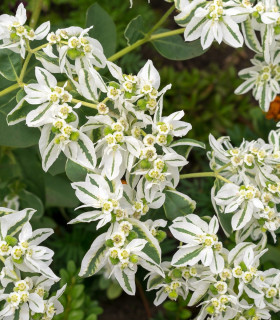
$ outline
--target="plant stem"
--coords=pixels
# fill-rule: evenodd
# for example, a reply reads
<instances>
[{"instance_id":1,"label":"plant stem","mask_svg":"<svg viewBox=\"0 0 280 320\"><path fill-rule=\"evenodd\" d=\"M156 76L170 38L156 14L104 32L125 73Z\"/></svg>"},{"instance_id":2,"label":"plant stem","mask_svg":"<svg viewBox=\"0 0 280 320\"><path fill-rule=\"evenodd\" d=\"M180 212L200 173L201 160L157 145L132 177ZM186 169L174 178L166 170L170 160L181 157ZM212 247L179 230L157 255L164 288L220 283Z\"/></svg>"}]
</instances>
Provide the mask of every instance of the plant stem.
<instances>
[{"instance_id":1,"label":"plant stem","mask_svg":"<svg viewBox=\"0 0 280 320\"><path fill-rule=\"evenodd\" d=\"M0 255L0 259L5 265L5 258L1 256Z\"/></svg>"},{"instance_id":2,"label":"plant stem","mask_svg":"<svg viewBox=\"0 0 280 320\"><path fill-rule=\"evenodd\" d=\"M150 35L160 27L166 20L169 16L174 10L175 8L175 3L162 17L154 26L148 33L147 35Z\"/></svg>"},{"instance_id":3,"label":"plant stem","mask_svg":"<svg viewBox=\"0 0 280 320\"><path fill-rule=\"evenodd\" d=\"M231 181L223 177L216 172L199 172L201 173L196 173L184 174L180 175L180 179L198 178L201 177L214 177L219 179L227 183L232 183Z\"/></svg>"},{"instance_id":4,"label":"plant stem","mask_svg":"<svg viewBox=\"0 0 280 320\"><path fill-rule=\"evenodd\" d=\"M222 171L226 168L232 164L230 162L226 164L217 170L215 171L218 173Z\"/></svg>"},{"instance_id":5,"label":"plant stem","mask_svg":"<svg viewBox=\"0 0 280 320\"><path fill-rule=\"evenodd\" d=\"M1 91L0 92L0 97L4 96L9 93L19 88L20 87L18 83L15 83L15 84Z\"/></svg>"},{"instance_id":6,"label":"plant stem","mask_svg":"<svg viewBox=\"0 0 280 320\"><path fill-rule=\"evenodd\" d=\"M39 18L41 11L43 3L43 0L33 0L33 12L30 21L30 26L31 28L35 28Z\"/></svg>"},{"instance_id":7,"label":"plant stem","mask_svg":"<svg viewBox=\"0 0 280 320\"><path fill-rule=\"evenodd\" d=\"M80 103L85 106L95 109L97 108L97 105L95 104L89 103L81 100L75 99L73 98L71 101L71 102L76 103Z\"/></svg>"},{"instance_id":8,"label":"plant stem","mask_svg":"<svg viewBox=\"0 0 280 320\"><path fill-rule=\"evenodd\" d=\"M185 29L186 28L181 28L179 29L178 29L170 31L157 34L152 35L149 40L150 41L171 36L184 33Z\"/></svg>"},{"instance_id":9,"label":"plant stem","mask_svg":"<svg viewBox=\"0 0 280 320\"><path fill-rule=\"evenodd\" d=\"M147 319L149 320L151 317L151 312L149 307L149 303L147 299L144 291L141 284L137 278L136 280L136 284L137 288L139 291L140 296L142 301L147 315Z\"/></svg>"},{"instance_id":10,"label":"plant stem","mask_svg":"<svg viewBox=\"0 0 280 320\"><path fill-rule=\"evenodd\" d=\"M133 44L121 50L110 57L109 56L108 60L113 62L126 54L132 51L138 47L148 42L158 39L174 35L183 33L185 29L186 28L181 28L175 30L157 34L155 35L151 35L147 34L145 38L139 40Z\"/></svg>"},{"instance_id":11,"label":"plant stem","mask_svg":"<svg viewBox=\"0 0 280 320\"><path fill-rule=\"evenodd\" d=\"M28 52L28 54L24 62L20 75L18 80L18 84L21 85L25 74L27 68L33 53L32 52Z\"/></svg>"}]
</instances>

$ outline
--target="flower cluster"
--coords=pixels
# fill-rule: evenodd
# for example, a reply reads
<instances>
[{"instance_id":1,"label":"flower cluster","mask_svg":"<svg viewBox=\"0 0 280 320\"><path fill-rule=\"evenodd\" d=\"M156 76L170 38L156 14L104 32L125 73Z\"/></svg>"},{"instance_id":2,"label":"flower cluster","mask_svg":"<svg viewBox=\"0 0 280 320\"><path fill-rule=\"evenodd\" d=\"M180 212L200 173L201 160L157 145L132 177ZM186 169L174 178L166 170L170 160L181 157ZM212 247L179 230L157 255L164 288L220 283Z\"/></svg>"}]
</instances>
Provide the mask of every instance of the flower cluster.
<instances>
[{"instance_id":1,"label":"flower cluster","mask_svg":"<svg viewBox=\"0 0 280 320\"><path fill-rule=\"evenodd\" d=\"M25 24L27 19L26 10L21 2L18 8L15 16L11 16L6 14L1 15L0 20L0 39L2 42L0 49L8 49L20 54L22 58L25 58L26 50L26 41L41 40L46 37L49 32L50 28L50 22L45 22L34 31L34 29Z\"/></svg>"},{"instance_id":2,"label":"flower cluster","mask_svg":"<svg viewBox=\"0 0 280 320\"><path fill-rule=\"evenodd\" d=\"M212 193L213 199L217 206L217 212L230 216L232 229L237 231L237 242L243 241L250 237L254 240L260 239L266 232L270 232L276 242L276 236L275 232L280 226L280 213L278 212L277 205L280 201L280 187L279 172L280 164L279 139L279 130L269 132L269 143L266 143L262 140L248 142L244 140L239 148L233 147L227 137L221 138L217 140L212 136L210 136L210 144L213 150L208 154L212 169L219 170L221 175L228 179L230 182L223 185L215 186Z\"/></svg>"},{"instance_id":3,"label":"flower cluster","mask_svg":"<svg viewBox=\"0 0 280 320\"><path fill-rule=\"evenodd\" d=\"M43 169L47 172L63 151L69 165L75 167L71 185L81 203L79 210L85 210L68 223L93 223L97 229L103 228L103 232L94 241L83 259L79 276L92 276L102 269L110 276L114 277L128 294L135 294L135 275L139 266L149 271L148 290L157 289L155 304L159 305L168 297L174 301L181 295L191 305L202 304L197 320L243 320L270 319L270 311L279 312L279 269L260 270L260 258L265 252L267 230L276 239L276 232L280 225L280 213L276 207L280 202L280 130L271 131L268 144L261 139L251 142L243 141L239 148L233 147L227 137L216 139L210 135L211 150L208 155L213 176L217 177L212 192L212 200L217 216L201 218L194 213L195 202L183 193L176 191L180 178L180 171L188 163L187 159L190 149L195 146L204 148L203 144L191 139L184 138L192 127L183 120L184 112L180 111L164 116L163 111L164 95L171 85L161 88L160 76L150 59L136 75L126 73L118 66L105 57L101 44L91 37L91 28L70 27L46 34L47 42L36 50L30 51L29 38L23 35L16 44L36 55L43 67L35 67L36 81L24 85L23 95L6 119L11 126L25 120L26 126L39 128L41 133L39 144ZM255 97L261 101L261 106L266 109L279 90L278 77L277 22L268 22L276 18L277 11L273 3L253 4L246 1L196 0L191 2L181 0L174 3L181 12L175 20L185 28L185 39L190 41L200 38L204 49L208 48L215 39L239 48L244 42L258 54L253 61L255 66L241 73L246 82L238 89L240 93L253 89ZM49 268L54 252L39 244L53 232L49 229L32 230L29 221L34 211L28 209L18 212L3 208L4 215L0 215L0 257L3 264L0 294L3 305L0 318L7 319L12 315L19 314L19 318L41 315L43 320L49 320L62 309L57 300L64 290L49 298L49 288L58 279ZM152 220L151 209L163 208L167 217L173 221L169 228L172 235L181 242L170 262L161 262L161 242L165 239L167 222L163 219ZM227 236L235 232L235 246L229 252L217 235L220 225ZM17 207L18 199L12 196L4 199L8 206ZM22 25L26 21L20 17L25 13L21 4L16 17ZM0 16L0 29L6 20L7 16ZM261 32L262 47L254 30ZM83 107L92 108L86 117L83 111ZM179 210L169 209L173 202Z\"/></svg>"},{"instance_id":4,"label":"flower cluster","mask_svg":"<svg viewBox=\"0 0 280 320\"><path fill-rule=\"evenodd\" d=\"M49 291L53 284L59 280L50 268L54 252L48 248L41 245L39 245L53 233L53 229L38 229L33 232L29 221L36 210L28 209L17 211L1 207L0 210L0 256L1 264L0 283L0 302L1 306L0 319L6 320L16 316L20 319L36 319L41 319L48 320L52 319L54 315L62 312L63 308L58 299L64 291L64 287L54 296L50 296Z\"/></svg>"},{"instance_id":5,"label":"flower cluster","mask_svg":"<svg viewBox=\"0 0 280 320\"><path fill-rule=\"evenodd\" d=\"M185 243L175 254L171 263L165 262L161 264L164 272L164 277L154 272L148 274L148 290L158 290L154 302L157 306L167 298L175 301L180 295L185 299L190 295L188 306L193 306L201 302L202 307L196 319L200 320L207 319L220 320L229 319L271 319L270 312L276 312L280 311L279 296L279 284L280 270L272 268L265 271L259 270L260 258L267 250L262 250L261 246L256 245L250 242L240 242L230 251L226 250L218 240L216 232L219 225L216 217L212 218L209 224L195 215L188 215L184 218L175 220L170 229L174 237Z\"/></svg>"},{"instance_id":6,"label":"flower cluster","mask_svg":"<svg viewBox=\"0 0 280 320\"><path fill-rule=\"evenodd\" d=\"M201 44L203 49L209 48L215 39L220 45L222 41L233 47L241 47L245 41L247 47L256 53L255 58L251 60L253 67L245 69L240 72L240 77L246 81L236 89L235 93L240 95L252 89L255 99L259 101L260 106L264 111L268 111L270 102L274 100L275 96L280 93L278 64L279 62L279 56L280 9L277 0L250 1L246 0L235 0L225 1L219 0L205 1L207 0L179 1L175 0L175 6L180 12L174 19L180 26L185 27L184 35L185 41L193 41L200 38Z\"/></svg>"}]
</instances>

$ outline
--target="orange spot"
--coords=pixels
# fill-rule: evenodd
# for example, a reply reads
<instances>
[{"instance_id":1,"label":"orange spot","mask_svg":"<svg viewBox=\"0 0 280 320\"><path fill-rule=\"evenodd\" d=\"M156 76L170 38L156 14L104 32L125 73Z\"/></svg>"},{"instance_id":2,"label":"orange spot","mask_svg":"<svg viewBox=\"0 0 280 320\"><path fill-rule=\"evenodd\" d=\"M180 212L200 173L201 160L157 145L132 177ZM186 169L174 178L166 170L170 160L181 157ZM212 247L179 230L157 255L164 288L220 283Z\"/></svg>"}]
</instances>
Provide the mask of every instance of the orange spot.
<instances>
[{"instance_id":1,"label":"orange spot","mask_svg":"<svg viewBox=\"0 0 280 320\"><path fill-rule=\"evenodd\" d=\"M270 107L268 112L266 114L266 118L269 119L274 119L275 121L279 121L280 119L280 98L279 96L275 96L277 97L270 103Z\"/></svg>"},{"instance_id":2,"label":"orange spot","mask_svg":"<svg viewBox=\"0 0 280 320\"><path fill-rule=\"evenodd\" d=\"M124 179L121 180L122 184L127 184L126 180L122 180Z\"/></svg>"}]
</instances>

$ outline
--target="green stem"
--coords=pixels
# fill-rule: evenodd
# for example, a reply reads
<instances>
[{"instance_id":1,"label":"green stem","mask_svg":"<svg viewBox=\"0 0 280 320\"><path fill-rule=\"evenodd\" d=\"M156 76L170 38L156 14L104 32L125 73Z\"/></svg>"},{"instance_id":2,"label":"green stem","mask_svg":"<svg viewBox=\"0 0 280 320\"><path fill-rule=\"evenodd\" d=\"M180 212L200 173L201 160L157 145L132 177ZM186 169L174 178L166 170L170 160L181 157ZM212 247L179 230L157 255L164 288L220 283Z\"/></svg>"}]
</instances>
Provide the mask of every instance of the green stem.
<instances>
[{"instance_id":1,"label":"green stem","mask_svg":"<svg viewBox=\"0 0 280 320\"><path fill-rule=\"evenodd\" d=\"M170 31L157 34L152 35L149 41L157 40L158 39L167 37L175 35L184 33L185 29L186 28L181 28L179 29L178 29Z\"/></svg>"},{"instance_id":2,"label":"green stem","mask_svg":"<svg viewBox=\"0 0 280 320\"><path fill-rule=\"evenodd\" d=\"M81 100L75 99L74 98L70 101L73 103L80 103L85 106L96 109L97 107L97 105L95 104L89 103Z\"/></svg>"},{"instance_id":3,"label":"green stem","mask_svg":"<svg viewBox=\"0 0 280 320\"><path fill-rule=\"evenodd\" d=\"M185 29L186 28L181 28L175 30L157 34L150 36L148 33L146 37L123 49L111 56L108 60L113 62L126 54L132 51L138 47L148 42L158 39L174 35L183 33Z\"/></svg>"},{"instance_id":4,"label":"green stem","mask_svg":"<svg viewBox=\"0 0 280 320\"><path fill-rule=\"evenodd\" d=\"M223 177L217 173L215 172L199 172L201 173L196 173L184 174L180 175L180 179L198 178L203 177L212 177L217 178L227 183L232 183L231 181Z\"/></svg>"},{"instance_id":5,"label":"green stem","mask_svg":"<svg viewBox=\"0 0 280 320\"><path fill-rule=\"evenodd\" d=\"M166 20L174 10L175 8L175 3L162 17L154 26L148 33L147 35L150 35L160 27Z\"/></svg>"},{"instance_id":6,"label":"green stem","mask_svg":"<svg viewBox=\"0 0 280 320\"><path fill-rule=\"evenodd\" d=\"M0 92L0 97L4 96L9 93L14 91L20 87L21 86L17 83L15 83L15 84L1 91Z\"/></svg>"},{"instance_id":7,"label":"green stem","mask_svg":"<svg viewBox=\"0 0 280 320\"><path fill-rule=\"evenodd\" d=\"M18 80L18 84L21 85L25 74L27 68L33 53L32 52L28 52L28 54L24 62L20 75Z\"/></svg>"},{"instance_id":8,"label":"green stem","mask_svg":"<svg viewBox=\"0 0 280 320\"><path fill-rule=\"evenodd\" d=\"M39 18L41 11L43 3L43 0L33 0L33 12L30 21L30 27L34 29L35 28Z\"/></svg>"},{"instance_id":9,"label":"green stem","mask_svg":"<svg viewBox=\"0 0 280 320\"><path fill-rule=\"evenodd\" d=\"M230 162L226 164L217 170L215 171L218 173L222 171L226 168L231 165L231 162Z\"/></svg>"},{"instance_id":10,"label":"green stem","mask_svg":"<svg viewBox=\"0 0 280 320\"><path fill-rule=\"evenodd\" d=\"M1 256L0 255L0 259L5 265L5 258Z\"/></svg>"},{"instance_id":11,"label":"green stem","mask_svg":"<svg viewBox=\"0 0 280 320\"><path fill-rule=\"evenodd\" d=\"M35 48L30 50L30 52L34 53L46 47L48 47L46 46L50 43L45 43L47 44L44 44Z\"/></svg>"}]
</instances>

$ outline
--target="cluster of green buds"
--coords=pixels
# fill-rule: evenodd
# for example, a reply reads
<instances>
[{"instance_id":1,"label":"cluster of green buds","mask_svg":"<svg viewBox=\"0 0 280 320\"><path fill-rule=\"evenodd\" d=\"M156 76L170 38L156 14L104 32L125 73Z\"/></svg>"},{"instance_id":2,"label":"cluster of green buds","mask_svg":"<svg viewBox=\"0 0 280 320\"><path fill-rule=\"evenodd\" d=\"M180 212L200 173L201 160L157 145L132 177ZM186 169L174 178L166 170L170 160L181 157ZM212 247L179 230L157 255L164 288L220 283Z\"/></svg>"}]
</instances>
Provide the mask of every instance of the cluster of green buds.
<instances>
[{"instance_id":1,"label":"cluster of green buds","mask_svg":"<svg viewBox=\"0 0 280 320\"><path fill-rule=\"evenodd\" d=\"M131 267L139 262L139 258L136 253L130 252L134 250L129 249L127 245L133 240L137 238L138 234L133 230L132 224L124 220L119 225L118 231L114 232L109 239L105 243L109 250L109 260L112 265L119 265L123 269L128 268L126 267Z\"/></svg>"}]
</instances>

